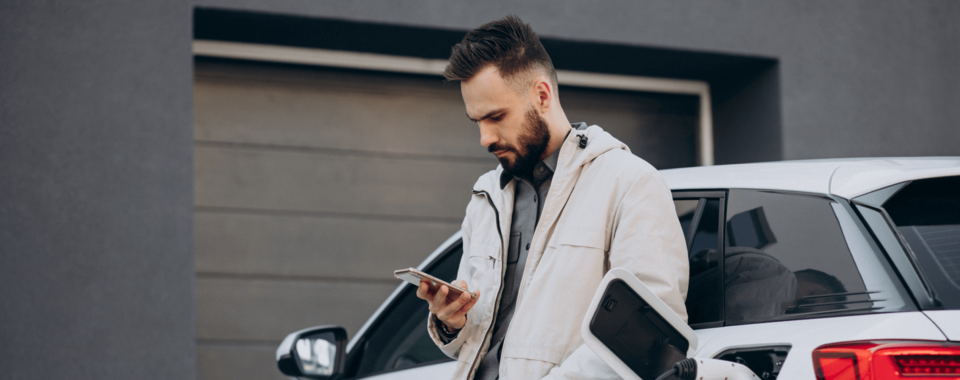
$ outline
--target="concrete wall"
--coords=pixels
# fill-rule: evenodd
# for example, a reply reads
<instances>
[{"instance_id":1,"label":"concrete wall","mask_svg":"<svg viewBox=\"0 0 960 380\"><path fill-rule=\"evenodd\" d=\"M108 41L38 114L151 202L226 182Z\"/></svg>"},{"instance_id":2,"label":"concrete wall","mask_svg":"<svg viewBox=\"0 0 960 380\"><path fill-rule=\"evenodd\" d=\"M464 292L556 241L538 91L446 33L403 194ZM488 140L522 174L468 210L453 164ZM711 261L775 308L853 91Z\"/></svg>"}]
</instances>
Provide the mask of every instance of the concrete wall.
<instances>
[{"instance_id":1,"label":"concrete wall","mask_svg":"<svg viewBox=\"0 0 960 380\"><path fill-rule=\"evenodd\" d=\"M152 1L42 2L0 1L0 379L64 378L85 379L195 379L192 174L192 87L190 5L183 1Z\"/></svg>"}]
</instances>

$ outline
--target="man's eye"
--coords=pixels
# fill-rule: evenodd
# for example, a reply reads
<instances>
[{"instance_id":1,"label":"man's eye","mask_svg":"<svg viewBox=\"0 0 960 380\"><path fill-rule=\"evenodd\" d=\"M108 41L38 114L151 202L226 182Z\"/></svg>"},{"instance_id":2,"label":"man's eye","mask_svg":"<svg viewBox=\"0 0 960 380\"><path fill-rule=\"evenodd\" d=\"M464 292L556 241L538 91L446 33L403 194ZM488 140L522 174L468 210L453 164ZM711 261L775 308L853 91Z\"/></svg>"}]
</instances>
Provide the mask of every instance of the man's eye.
<instances>
[{"instance_id":1,"label":"man's eye","mask_svg":"<svg viewBox=\"0 0 960 380\"><path fill-rule=\"evenodd\" d=\"M492 117L490 118L494 121L498 121L502 120L502 119L504 115L503 114L499 114Z\"/></svg>"}]
</instances>

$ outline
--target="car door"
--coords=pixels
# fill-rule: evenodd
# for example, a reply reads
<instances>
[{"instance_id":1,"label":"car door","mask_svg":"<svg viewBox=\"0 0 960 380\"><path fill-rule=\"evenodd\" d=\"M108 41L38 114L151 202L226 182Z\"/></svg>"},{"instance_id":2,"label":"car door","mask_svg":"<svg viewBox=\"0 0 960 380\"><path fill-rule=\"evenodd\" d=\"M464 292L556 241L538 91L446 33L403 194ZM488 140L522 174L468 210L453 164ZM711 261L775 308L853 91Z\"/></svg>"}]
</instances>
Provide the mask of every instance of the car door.
<instances>
[{"instance_id":1,"label":"car door","mask_svg":"<svg viewBox=\"0 0 960 380\"><path fill-rule=\"evenodd\" d=\"M427 303L416 297L416 287L403 283L370 319L348 346L344 379L413 379L446 378L452 375L456 363L442 353L429 337L426 327L429 312ZM462 242L458 233L449 239L418 268L445 281L453 281L456 277L459 264L462 254Z\"/></svg>"},{"instance_id":2,"label":"car door","mask_svg":"<svg viewBox=\"0 0 960 380\"><path fill-rule=\"evenodd\" d=\"M700 341L696 357L727 359L743 363L764 379L814 379L811 351L821 344L864 339L921 339L944 340L943 335L916 308L888 263L846 201L818 194L762 190L731 189L721 192L674 192L679 218L686 229L691 265L691 283L687 301L690 322Z\"/></svg>"}]
</instances>

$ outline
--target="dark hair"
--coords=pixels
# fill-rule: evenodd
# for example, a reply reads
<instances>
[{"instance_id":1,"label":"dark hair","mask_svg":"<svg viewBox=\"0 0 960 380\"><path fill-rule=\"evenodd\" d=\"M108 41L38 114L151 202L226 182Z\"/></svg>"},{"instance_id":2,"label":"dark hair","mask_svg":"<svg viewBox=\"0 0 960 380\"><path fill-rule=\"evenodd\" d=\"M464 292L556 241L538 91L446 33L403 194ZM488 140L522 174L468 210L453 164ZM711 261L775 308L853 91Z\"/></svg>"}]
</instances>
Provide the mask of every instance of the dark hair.
<instances>
[{"instance_id":1,"label":"dark hair","mask_svg":"<svg viewBox=\"0 0 960 380\"><path fill-rule=\"evenodd\" d=\"M530 26L524 23L516 15L508 15L502 19L488 23L468 32L461 42L453 47L449 62L444 72L444 77L449 81L464 81L469 80L488 65L496 65L502 78L514 84L527 84L517 82L521 74L537 72L547 75L554 87L557 83L556 74L551 59Z\"/></svg>"}]
</instances>

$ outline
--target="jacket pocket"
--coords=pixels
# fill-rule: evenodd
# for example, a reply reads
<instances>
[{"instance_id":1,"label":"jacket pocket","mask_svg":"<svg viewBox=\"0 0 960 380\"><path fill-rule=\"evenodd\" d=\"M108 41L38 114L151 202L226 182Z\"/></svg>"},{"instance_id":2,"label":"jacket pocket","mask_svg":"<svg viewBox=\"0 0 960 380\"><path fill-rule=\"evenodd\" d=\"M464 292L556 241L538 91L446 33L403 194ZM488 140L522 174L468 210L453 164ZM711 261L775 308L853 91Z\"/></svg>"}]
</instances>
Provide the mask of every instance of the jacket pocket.
<instances>
[{"instance_id":1,"label":"jacket pocket","mask_svg":"<svg viewBox=\"0 0 960 380\"><path fill-rule=\"evenodd\" d=\"M554 248L565 245L568 246L592 248L601 250L605 252L609 250L609 240L604 230L597 231L569 229L560 233L552 239L548 246Z\"/></svg>"},{"instance_id":2,"label":"jacket pocket","mask_svg":"<svg viewBox=\"0 0 960 380\"><path fill-rule=\"evenodd\" d=\"M497 245L490 243L476 246L468 252L469 273L471 281L470 285L472 290L478 280L482 281L490 273L496 268L496 264L499 259L499 250Z\"/></svg>"}]
</instances>

